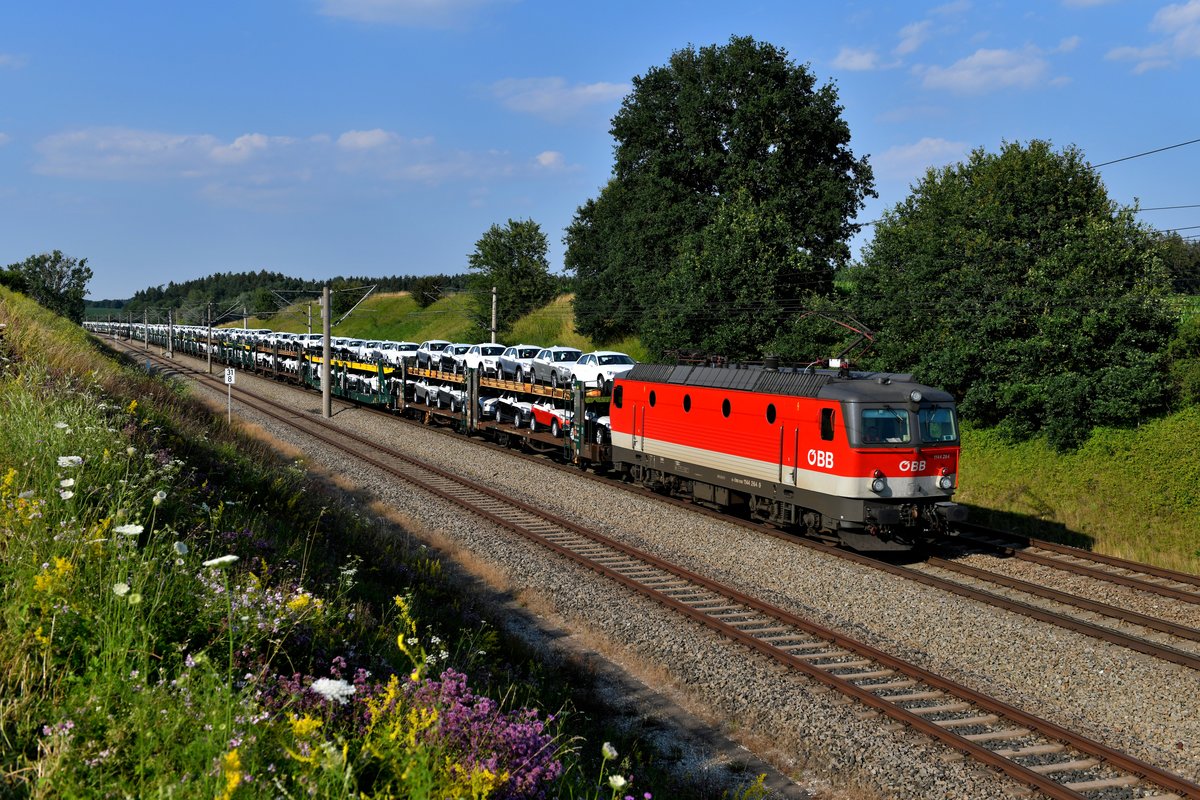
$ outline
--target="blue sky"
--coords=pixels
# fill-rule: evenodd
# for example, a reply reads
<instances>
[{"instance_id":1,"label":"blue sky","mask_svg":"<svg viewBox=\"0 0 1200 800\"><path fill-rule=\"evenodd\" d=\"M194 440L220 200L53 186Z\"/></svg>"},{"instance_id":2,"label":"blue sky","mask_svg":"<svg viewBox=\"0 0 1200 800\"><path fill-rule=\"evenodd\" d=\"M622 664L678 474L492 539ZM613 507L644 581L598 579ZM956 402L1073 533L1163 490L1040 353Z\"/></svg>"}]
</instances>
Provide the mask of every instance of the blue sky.
<instances>
[{"instance_id":1,"label":"blue sky","mask_svg":"<svg viewBox=\"0 0 1200 800\"><path fill-rule=\"evenodd\" d=\"M90 261L92 298L126 297L147 286L225 271L268 269L302 277L466 272L466 258L488 226L513 218L538 221L550 240L552 270L561 269L563 231L578 206L597 193L612 171L610 120L634 77L667 62L673 50L748 35L774 44L838 89L856 155L869 155L879 194L859 217L866 222L900 201L928 166L950 164L978 146L994 152L1003 141L1049 140L1060 147L1074 143L1095 164L1199 138L1200 1L1086 0L831 3L776 0L575 3L526 0L249 0L188 3L171 0L12 1L0 5L0 265L55 248ZM1149 207L1200 204L1200 143L1100 168L1113 199ZM1144 212L1141 219L1160 229L1200 226L1200 208Z\"/></svg>"}]
</instances>

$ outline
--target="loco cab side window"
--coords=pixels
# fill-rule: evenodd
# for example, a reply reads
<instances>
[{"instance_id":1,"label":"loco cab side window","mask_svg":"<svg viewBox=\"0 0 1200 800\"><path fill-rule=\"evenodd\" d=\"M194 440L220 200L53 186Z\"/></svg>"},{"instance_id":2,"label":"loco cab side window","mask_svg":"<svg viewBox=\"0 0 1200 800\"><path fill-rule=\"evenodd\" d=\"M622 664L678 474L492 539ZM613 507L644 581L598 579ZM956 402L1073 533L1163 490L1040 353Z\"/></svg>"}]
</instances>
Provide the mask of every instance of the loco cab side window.
<instances>
[{"instance_id":1,"label":"loco cab side window","mask_svg":"<svg viewBox=\"0 0 1200 800\"><path fill-rule=\"evenodd\" d=\"M863 444L884 444L907 443L911 441L908 412L904 409L885 408L863 408L861 415L860 437Z\"/></svg>"},{"instance_id":2,"label":"loco cab side window","mask_svg":"<svg viewBox=\"0 0 1200 800\"><path fill-rule=\"evenodd\" d=\"M821 439L825 441L833 441L834 437L834 426L836 415L835 409L831 408L822 408L821 413L820 429L821 431Z\"/></svg>"},{"instance_id":3,"label":"loco cab side window","mask_svg":"<svg viewBox=\"0 0 1200 800\"><path fill-rule=\"evenodd\" d=\"M946 407L921 408L918 414L922 442L926 443L939 442L952 442L957 440L958 436L953 409Z\"/></svg>"}]
</instances>

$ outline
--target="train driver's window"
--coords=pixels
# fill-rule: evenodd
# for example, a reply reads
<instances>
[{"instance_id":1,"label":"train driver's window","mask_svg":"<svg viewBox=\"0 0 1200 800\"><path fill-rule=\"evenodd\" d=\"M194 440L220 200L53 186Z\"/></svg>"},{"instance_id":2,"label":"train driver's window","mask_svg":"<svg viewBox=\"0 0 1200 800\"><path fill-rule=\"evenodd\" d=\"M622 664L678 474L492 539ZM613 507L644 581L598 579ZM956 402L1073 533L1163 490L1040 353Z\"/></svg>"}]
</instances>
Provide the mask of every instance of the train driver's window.
<instances>
[{"instance_id":1,"label":"train driver's window","mask_svg":"<svg viewBox=\"0 0 1200 800\"><path fill-rule=\"evenodd\" d=\"M821 439L827 441L832 441L834 438L835 409L829 408L823 408L821 412Z\"/></svg>"}]
</instances>

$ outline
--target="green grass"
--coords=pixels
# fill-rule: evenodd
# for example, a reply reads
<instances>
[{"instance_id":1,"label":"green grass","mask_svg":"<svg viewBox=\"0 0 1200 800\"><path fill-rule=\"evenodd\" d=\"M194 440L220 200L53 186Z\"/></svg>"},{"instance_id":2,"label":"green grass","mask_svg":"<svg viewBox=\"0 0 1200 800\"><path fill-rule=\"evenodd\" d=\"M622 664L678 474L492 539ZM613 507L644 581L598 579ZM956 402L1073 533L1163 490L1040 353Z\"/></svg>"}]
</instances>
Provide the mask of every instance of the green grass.
<instances>
[{"instance_id":1,"label":"green grass","mask_svg":"<svg viewBox=\"0 0 1200 800\"><path fill-rule=\"evenodd\" d=\"M1200 408L1194 407L1163 419L1150 421L1133 430L1098 429L1076 453L1057 454L1041 439L1015 444L1002 441L994 431L967 429L964 435L958 500L981 508L974 518L1022 526L1027 532L1093 548L1099 552L1192 572L1200 572L1200 458L1196 457L1195 443L1200 440Z\"/></svg>"}]
</instances>

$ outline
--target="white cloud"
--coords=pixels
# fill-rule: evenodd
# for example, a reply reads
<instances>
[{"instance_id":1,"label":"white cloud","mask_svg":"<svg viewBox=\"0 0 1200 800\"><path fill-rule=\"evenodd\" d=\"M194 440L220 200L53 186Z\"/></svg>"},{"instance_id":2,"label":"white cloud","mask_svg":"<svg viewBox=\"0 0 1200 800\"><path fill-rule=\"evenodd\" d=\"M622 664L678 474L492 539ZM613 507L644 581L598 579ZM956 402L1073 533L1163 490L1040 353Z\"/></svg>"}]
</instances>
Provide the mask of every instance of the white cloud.
<instances>
[{"instance_id":1,"label":"white cloud","mask_svg":"<svg viewBox=\"0 0 1200 800\"><path fill-rule=\"evenodd\" d=\"M541 117L553 121L562 121L591 106L615 104L632 89L628 84L601 82L571 86L561 77L550 78L504 79L491 85L492 94L508 109Z\"/></svg>"},{"instance_id":2,"label":"white cloud","mask_svg":"<svg viewBox=\"0 0 1200 800\"><path fill-rule=\"evenodd\" d=\"M1046 81L1048 64L1036 48L1027 48L1021 51L1000 49L981 49L947 67L929 66L914 67L914 72L922 77L924 88L943 89L962 94L978 94L1008 88L1030 88Z\"/></svg>"},{"instance_id":3,"label":"white cloud","mask_svg":"<svg viewBox=\"0 0 1200 800\"><path fill-rule=\"evenodd\" d=\"M466 16L478 8L504 0L317 0L321 14L367 23L380 23L419 27L449 27L464 23Z\"/></svg>"},{"instance_id":4,"label":"white cloud","mask_svg":"<svg viewBox=\"0 0 1200 800\"><path fill-rule=\"evenodd\" d=\"M1150 70L1174 66L1187 59L1200 58L1200 0L1189 0L1185 3L1167 5L1158 10L1148 26L1151 32L1163 36L1159 40L1143 47L1123 46L1114 48L1105 56L1110 60L1124 60L1135 61L1134 72L1140 74Z\"/></svg>"},{"instance_id":5,"label":"white cloud","mask_svg":"<svg viewBox=\"0 0 1200 800\"><path fill-rule=\"evenodd\" d=\"M13 54L4 53L0 53L0 68L11 68L16 69L24 67L27 63L27 57Z\"/></svg>"},{"instance_id":6,"label":"white cloud","mask_svg":"<svg viewBox=\"0 0 1200 800\"><path fill-rule=\"evenodd\" d=\"M543 169L560 169L564 167L565 161L563 154L557 151L548 150L540 153L535 157L535 161L538 166Z\"/></svg>"},{"instance_id":7,"label":"white cloud","mask_svg":"<svg viewBox=\"0 0 1200 800\"><path fill-rule=\"evenodd\" d=\"M833 66L839 69L851 71L865 71L874 70L880 68L880 62L878 54L872 50L843 47L833 61Z\"/></svg>"},{"instance_id":8,"label":"white cloud","mask_svg":"<svg viewBox=\"0 0 1200 800\"><path fill-rule=\"evenodd\" d=\"M1077 49L1081 41L1081 37L1074 35L1061 40L1059 44L1055 49L1055 52L1060 53L1067 53L1072 52Z\"/></svg>"},{"instance_id":9,"label":"white cloud","mask_svg":"<svg viewBox=\"0 0 1200 800\"><path fill-rule=\"evenodd\" d=\"M904 56L916 51L928 38L931 25L930 21L926 20L904 26L899 32L900 41L893 51L897 56Z\"/></svg>"},{"instance_id":10,"label":"white cloud","mask_svg":"<svg viewBox=\"0 0 1200 800\"><path fill-rule=\"evenodd\" d=\"M966 143L937 138L925 137L912 144L894 146L872 159L873 166L880 177L900 178L909 179L923 174L928 168L942 166L961 159L968 153L968 147Z\"/></svg>"},{"instance_id":11,"label":"white cloud","mask_svg":"<svg viewBox=\"0 0 1200 800\"><path fill-rule=\"evenodd\" d=\"M372 150L400 143L400 137L394 133L376 128L368 131L347 131L341 134L337 140L338 147L344 150L355 151L363 151Z\"/></svg>"},{"instance_id":12,"label":"white cloud","mask_svg":"<svg viewBox=\"0 0 1200 800\"><path fill-rule=\"evenodd\" d=\"M552 174L568 168L561 153L550 150L519 156L504 151L461 151L442 148L432 137L408 138L381 128L345 131L339 135L320 134L298 137L250 133L224 140L209 134L184 134L121 128L93 128L63 132L46 137L35 145L39 158L34 168L40 174L80 180L186 182L206 201L252 210L273 211L310 202L320 193L340 192L354 194L391 191L403 184L437 185L456 182L485 186L513 178Z\"/></svg>"}]
</instances>

